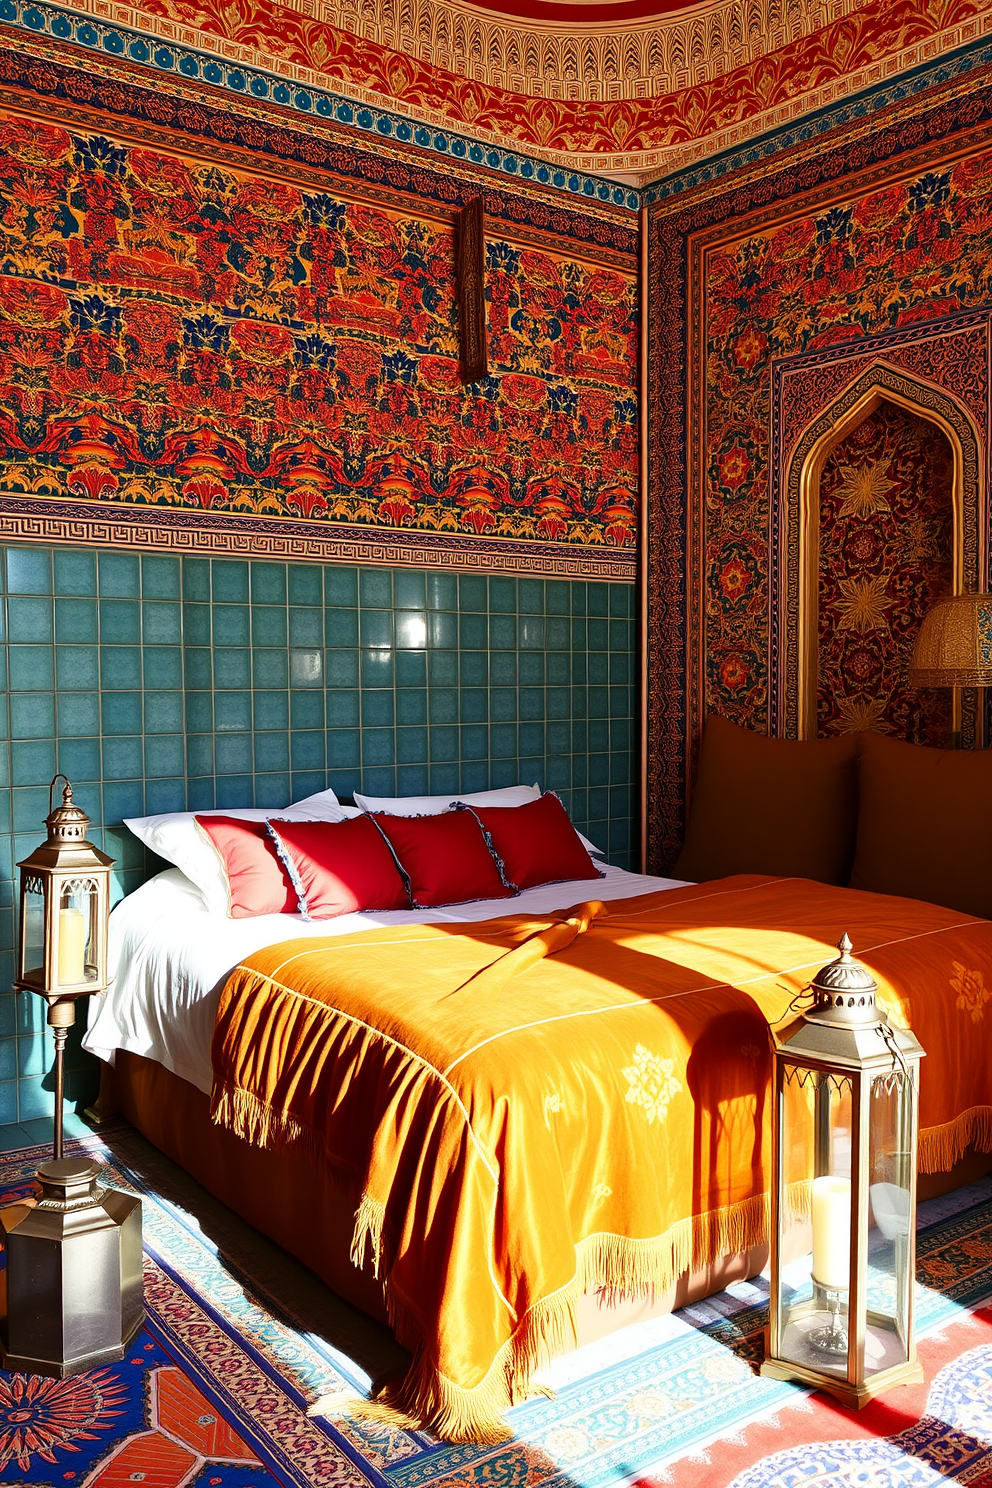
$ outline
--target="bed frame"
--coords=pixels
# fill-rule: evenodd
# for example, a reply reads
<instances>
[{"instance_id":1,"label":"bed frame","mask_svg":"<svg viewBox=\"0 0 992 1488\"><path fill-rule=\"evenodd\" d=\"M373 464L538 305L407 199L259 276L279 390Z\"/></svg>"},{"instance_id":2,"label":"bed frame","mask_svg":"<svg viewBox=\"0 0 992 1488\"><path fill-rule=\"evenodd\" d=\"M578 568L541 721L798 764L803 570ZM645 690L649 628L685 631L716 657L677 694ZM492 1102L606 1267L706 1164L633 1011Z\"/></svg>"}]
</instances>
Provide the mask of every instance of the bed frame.
<instances>
[{"instance_id":1,"label":"bed frame","mask_svg":"<svg viewBox=\"0 0 992 1488\"><path fill-rule=\"evenodd\" d=\"M359 1269L349 1259L354 1219L360 1196L322 1170L319 1160L303 1149L271 1151L254 1147L210 1119L208 1095L148 1058L118 1050L115 1067L103 1066L99 1101L90 1114L97 1126L119 1114L219 1200L317 1274L336 1294L372 1318L387 1325L382 1286L367 1264ZM724 1257L705 1269L684 1274L673 1289L651 1297L617 1300L595 1290L580 1298L577 1313L577 1344L584 1345L637 1321L667 1313L759 1273L767 1263L767 1245L741 1254ZM936 1197L980 1177L992 1168L991 1155L969 1151L946 1173L919 1175L919 1200Z\"/></svg>"},{"instance_id":2,"label":"bed frame","mask_svg":"<svg viewBox=\"0 0 992 1488\"><path fill-rule=\"evenodd\" d=\"M336 1294L383 1324L387 1322L382 1286L367 1264L359 1270L350 1260L351 1239L360 1195L329 1175L308 1151L281 1148L278 1152L254 1147L210 1119L208 1096L152 1060L120 1050L113 1068L104 1064L100 1098L90 1117L99 1125L119 1113L214 1196L316 1273ZM760 1272L768 1259L766 1245L742 1254L725 1257L708 1268L683 1275L676 1286L663 1294L618 1301L597 1290L580 1297L577 1313L577 1343L581 1346L636 1321L667 1313Z\"/></svg>"}]
</instances>

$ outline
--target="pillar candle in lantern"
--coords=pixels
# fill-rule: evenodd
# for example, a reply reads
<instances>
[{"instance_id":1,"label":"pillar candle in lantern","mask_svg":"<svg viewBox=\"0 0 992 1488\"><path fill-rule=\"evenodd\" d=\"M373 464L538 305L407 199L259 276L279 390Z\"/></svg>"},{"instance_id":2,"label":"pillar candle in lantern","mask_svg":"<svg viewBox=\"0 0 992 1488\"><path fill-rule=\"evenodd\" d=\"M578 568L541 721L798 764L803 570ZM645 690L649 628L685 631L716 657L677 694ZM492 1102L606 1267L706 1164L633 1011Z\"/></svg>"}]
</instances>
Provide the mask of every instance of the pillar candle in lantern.
<instances>
[{"instance_id":1,"label":"pillar candle in lantern","mask_svg":"<svg viewBox=\"0 0 992 1488\"><path fill-rule=\"evenodd\" d=\"M822 1286L831 1290L848 1289L849 1277L851 1234L851 1184L848 1178L833 1176L822 1176L814 1179L812 1184L813 1278Z\"/></svg>"},{"instance_id":2,"label":"pillar candle in lantern","mask_svg":"<svg viewBox=\"0 0 992 1488\"><path fill-rule=\"evenodd\" d=\"M88 916L76 909L64 908L59 913L58 956L58 985L63 986L77 985L84 980L85 952L88 930Z\"/></svg>"}]
</instances>

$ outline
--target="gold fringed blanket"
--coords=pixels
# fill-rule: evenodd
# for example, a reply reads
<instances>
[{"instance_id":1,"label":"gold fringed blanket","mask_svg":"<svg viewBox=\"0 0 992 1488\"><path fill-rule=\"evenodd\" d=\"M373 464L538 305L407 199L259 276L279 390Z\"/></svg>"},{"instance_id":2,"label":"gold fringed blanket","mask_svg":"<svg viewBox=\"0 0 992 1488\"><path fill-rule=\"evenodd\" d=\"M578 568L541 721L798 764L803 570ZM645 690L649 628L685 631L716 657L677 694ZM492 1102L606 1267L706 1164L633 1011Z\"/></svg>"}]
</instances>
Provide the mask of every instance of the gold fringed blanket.
<instances>
[{"instance_id":1,"label":"gold fringed blanket","mask_svg":"<svg viewBox=\"0 0 992 1488\"><path fill-rule=\"evenodd\" d=\"M233 972L222 994L213 1046L215 1119L261 1146L304 1141L364 1194L355 1220L353 1259L373 1256L397 1336L415 1355L408 1376L385 1393L389 1405L452 1439L488 1440L505 1434L502 1411L525 1394L534 1364L573 1343L576 1297L596 1284L627 1296L669 1286L682 1271L748 1248L764 1239L770 1119L768 1022L779 1020L846 931L880 983L880 999L894 1022L911 1025L923 1045L921 1165L931 1171L949 1167L970 1143L992 1150L992 1074L987 1031L992 1021L992 924L924 904L792 879L742 876L535 919L517 915L476 925L406 927L276 945L252 956Z\"/></svg>"}]
</instances>

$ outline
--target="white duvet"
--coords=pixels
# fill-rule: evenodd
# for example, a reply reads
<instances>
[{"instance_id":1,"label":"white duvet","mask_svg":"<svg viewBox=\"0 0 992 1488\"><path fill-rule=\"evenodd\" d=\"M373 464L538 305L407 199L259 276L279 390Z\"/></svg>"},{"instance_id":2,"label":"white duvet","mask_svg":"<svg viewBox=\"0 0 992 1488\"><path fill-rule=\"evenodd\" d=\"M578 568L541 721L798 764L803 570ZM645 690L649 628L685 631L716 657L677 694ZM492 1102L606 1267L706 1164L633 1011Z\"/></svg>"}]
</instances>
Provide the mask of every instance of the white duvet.
<instances>
[{"instance_id":1,"label":"white duvet","mask_svg":"<svg viewBox=\"0 0 992 1488\"><path fill-rule=\"evenodd\" d=\"M233 920L207 909L199 892L177 868L161 873L124 899L110 915L110 968L113 981L104 995L90 999L89 1026L82 1045L111 1064L118 1049L149 1057L208 1094L211 1088L210 1046L219 994L229 973L241 960L268 945L295 938L347 934L379 926L425 923L469 923L517 913L546 913L590 899L619 899L675 887L679 881L630 873L605 864L603 879L578 880L527 890L512 899L476 901L440 909L355 914L309 923L298 915L272 915Z\"/></svg>"}]
</instances>

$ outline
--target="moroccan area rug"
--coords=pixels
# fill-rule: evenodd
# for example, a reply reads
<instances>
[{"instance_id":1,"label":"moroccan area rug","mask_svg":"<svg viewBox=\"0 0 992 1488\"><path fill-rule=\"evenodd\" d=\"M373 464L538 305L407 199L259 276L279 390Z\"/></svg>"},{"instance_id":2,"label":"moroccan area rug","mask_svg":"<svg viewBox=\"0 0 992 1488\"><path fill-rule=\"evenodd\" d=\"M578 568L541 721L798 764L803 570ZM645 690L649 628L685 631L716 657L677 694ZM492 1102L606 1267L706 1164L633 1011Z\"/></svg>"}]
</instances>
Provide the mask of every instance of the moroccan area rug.
<instances>
[{"instance_id":1,"label":"moroccan area rug","mask_svg":"<svg viewBox=\"0 0 992 1488\"><path fill-rule=\"evenodd\" d=\"M68 1145L104 1161L112 1182L143 1195L147 1325L122 1362L62 1381L0 1373L0 1488L24 1484L82 1488L188 1488L267 1488L274 1484L308 1488L596 1488L633 1484L702 1488L929 1488L952 1482L992 1488L992 1310L981 1304L992 1295L992 1179L921 1206L916 1310L926 1382L891 1392L857 1415L793 1385L760 1378L754 1366L761 1357L768 1288L759 1277L667 1318L642 1322L552 1364L539 1376L554 1398L536 1397L508 1413L513 1439L495 1446L447 1445L429 1436L357 1420L348 1409L396 1346L378 1326L335 1300L312 1276L249 1230L128 1129ZM2 1202L24 1196L49 1149L36 1147L0 1154Z\"/></svg>"}]
</instances>

